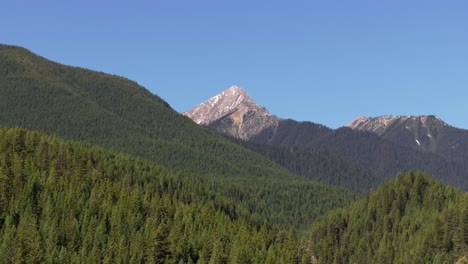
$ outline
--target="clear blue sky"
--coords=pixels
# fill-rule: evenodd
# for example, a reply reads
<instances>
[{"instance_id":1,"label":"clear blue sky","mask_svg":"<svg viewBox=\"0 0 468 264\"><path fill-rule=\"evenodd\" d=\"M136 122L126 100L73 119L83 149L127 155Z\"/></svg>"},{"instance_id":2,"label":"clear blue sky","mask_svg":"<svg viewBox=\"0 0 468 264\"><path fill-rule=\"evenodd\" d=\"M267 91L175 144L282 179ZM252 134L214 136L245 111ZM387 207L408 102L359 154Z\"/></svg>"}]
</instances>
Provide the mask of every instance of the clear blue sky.
<instances>
[{"instance_id":1,"label":"clear blue sky","mask_svg":"<svg viewBox=\"0 0 468 264\"><path fill-rule=\"evenodd\" d=\"M38 54L61 63L88 68L124 76L136 81L165 100L178 111L184 111L235 84L244 88L261 104L280 117L312 121L334 127L345 125L359 115L375 116L388 114L407 115L435 114L454 126L468 128L468 1L395 0L389 1L340 1L334 0L313 1L195 0L139 1L50 1L16 0L2 2L0 21L0 42L25 47Z\"/></svg>"}]
</instances>

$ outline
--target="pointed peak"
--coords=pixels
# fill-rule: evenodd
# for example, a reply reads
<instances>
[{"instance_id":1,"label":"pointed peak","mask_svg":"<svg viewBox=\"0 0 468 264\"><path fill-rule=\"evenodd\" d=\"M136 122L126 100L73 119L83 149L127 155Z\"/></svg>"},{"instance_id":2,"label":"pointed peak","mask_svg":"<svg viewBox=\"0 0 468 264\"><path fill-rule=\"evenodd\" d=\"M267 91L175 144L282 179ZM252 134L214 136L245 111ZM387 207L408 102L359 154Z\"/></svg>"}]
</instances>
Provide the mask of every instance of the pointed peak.
<instances>
[{"instance_id":1,"label":"pointed peak","mask_svg":"<svg viewBox=\"0 0 468 264\"><path fill-rule=\"evenodd\" d=\"M183 113L199 124L208 124L241 109L243 111L255 111L261 113L264 115L269 115L268 111L263 107L257 104L247 92L242 88L236 85L233 85L219 94L196 106L190 110Z\"/></svg>"},{"instance_id":2,"label":"pointed peak","mask_svg":"<svg viewBox=\"0 0 468 264\"><path fill-rule=\"evenodd\" d=\"M369 118L364 115L361 115L354 120L355 121L364 121L368 119Z\"/></svg>"},{"instance_id":3,"label":"pointed peak","mask_svg":"<svg viewBox=\"0 0 468 264\"><path fill-rule=\"evenodd\" d=\"M438 117L434 115L427 115L423 116L420 116L421 120L424 122L437 122L443 125L448 125L445 121Z\"/></svg>"},{"instance_id":4,"label":"pointed peak","mask_svg":"<svg viewBox=\"0 0 468 264\"><path fill-rule=\"evenodd\" d=\"M227 101L233 103L228 107L230 108L234 108L238 106L238 105L245 104L252 106L257 104L249 94L246 90L237 85L233 85L225 90L219 94L209 99L208 102L210 101L213 103L222 102Z\"/></svg>"},{"instance_id":5,"label":"pointed peak","mask_svg":"<svg viewBox=\"0 0 468 264\"><path fill-rule=\"evenodd\" d=\"M353 129L357 127L361 124L366 122L368 119L365 115L361 115L355 119L348 124L347 127L351 128Z\"/></svg>"},{"instance_id":6,"label":"pointed peak","mask_svg":"<svg viewBox=\"0 0 468 264\"><path fill-rule=\"evenodd\" d=\"M242 95L250 97L246 90L241 87L236 85L232 85L221 93L221 95L238 95Z\"/></svg>"},{"instance_id":7,"label":"pointed peak","mask_svg":"<svg viewBox=\"0 0 468 264\"><path fill-rule=\"evenodd\" d=\"M227 90L226 88L226 92L228 90L241 91L245 91L242 87L235 85L230 86Z\"/></svg>"}]
</instances>

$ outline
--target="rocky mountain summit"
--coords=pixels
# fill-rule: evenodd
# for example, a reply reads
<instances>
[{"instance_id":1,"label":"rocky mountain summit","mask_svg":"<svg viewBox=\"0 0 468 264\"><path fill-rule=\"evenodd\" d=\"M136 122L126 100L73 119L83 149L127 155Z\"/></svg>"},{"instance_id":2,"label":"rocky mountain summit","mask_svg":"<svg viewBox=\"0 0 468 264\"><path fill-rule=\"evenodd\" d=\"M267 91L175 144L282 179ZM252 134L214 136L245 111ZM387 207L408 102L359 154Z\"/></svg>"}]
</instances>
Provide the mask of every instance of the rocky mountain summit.
<instances>
[{"instance_id":1,"label":"rocky mountain summit","mask_svg":"<svg viewBox=\"0 0 468 264\"><path fill-rule=\"evenodd\" d=\"M198 124L209 127L220 133L244 140L248 140L262 131L268 128L276 127L279 122L279 118L270 114L266 108L256 103L248 93L240 87L234 85L219 94L196 106L190 110L183 113L186 116L190 118Z\"/></svg>"},{"instance_id":2,"label":"rocky mountain summit","mask_svg":"<svg viewBox=\"0 0 468 264\"><path fill-rule=\"evenodd\" d=\"M400 116L386 115L388 116L370 117L360 116L347 125L350 129L376 133L383 137L403 145L411 146L430 151L434 151L436 150L439 137L448 126L444 121L434 115L414 116Z\"/></svg>"},{"instance_id":3,"label":"rocky mountain summit","mask_svg":"<svg viewBox=\"0 0 468 264\"><path fill-rule=\"evenodd\" d=\"M385 115L387 116L371 117L361 116L350 122L347 126L353 129L372 132L382 135L390 130L400 126L405 125L405 129L420 127L428 128L428 130L439 129L447 125L444 121L437 117L433 115L417 116L403 116Z\"/></svg>"},{"instance_id":4,"label":"rocky mountain summit","mask_svg":"<svg viewBox=\"0 0 468 264\"><path fill-rule=\"evenodd\" d=\"M304 177L335 185L343 186L359 192L366 191L401 171L416 170L425 171L451 185L461 189L468 189L466 162L468 158L468 131L450 126L434 115L416 116L397 116L393 115L374 117L361 116L354 120L346 127L331 129L323 125L306 121L300 122L290 119L281 119L271 114L262 106L258 104L241 87L233 86L228 89L184 113L195 122L215 132L241 140L244 146L287 168L291 171Z\"/></svg>"}]
</instances>

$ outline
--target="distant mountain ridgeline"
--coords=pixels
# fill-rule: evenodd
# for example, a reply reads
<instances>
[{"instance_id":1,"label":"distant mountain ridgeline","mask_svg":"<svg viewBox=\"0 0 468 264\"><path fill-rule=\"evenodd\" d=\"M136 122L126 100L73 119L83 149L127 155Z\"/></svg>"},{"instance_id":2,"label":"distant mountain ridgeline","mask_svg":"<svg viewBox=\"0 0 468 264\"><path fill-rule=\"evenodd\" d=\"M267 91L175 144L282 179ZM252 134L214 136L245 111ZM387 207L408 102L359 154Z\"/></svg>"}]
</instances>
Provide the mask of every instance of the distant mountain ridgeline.
<instances>
[{"instance_id":1,"label":"distant mountain ridgeline","mask_svg":"<svg viewBox=\"0 0 468 264\"><path fill-rule=\"evenodd\" d=\"M273 227L303 230L318 216L333 208L347 204L353 200L354 196L351 192L304 179L291 173L282 167L195 124L187 118L174 111L161 99L135 83L124 78L59 64L47 60L19 47L1 46L0 54L0 123L12 127L18 126L45 132L57 136L132 154L155 162L198 179L202 178L214 181L222 194L236 202L240 207L226 209L233 217L244 216L259 223L266 221Z\"/></svg>"},{"instance_id":2,"label":"distant mountain ridgeline","mask_svg":"<svg viewBox=\"0 0 468 264\"><path fill-rule=\"evenodd\" d=\"M468 160L468 131L463 129L456 128L449 125L439 118L433 115L426 116L385 116L369 118L362 116L351 122L348 126L354 130L366 131L373 132L395 143L438 154L447 158L463 162Z\"/></svg>"},{"instance_id":3,"label":"distant mountain ridgeline","mask_svg":"<svg viewBox=\"0 0 468 264\"><path fill-rule=\"evenodd\" d=\"M467 176L465 130L449 128L434 117L402 119L358 120L370 124L333 130L318 124L277 118L252 100L246 92L237 87L193 110L195 123L172 110L169 105L137 84L124 78L54 63L18 47L0 45L0 259L7 263L104 263L305 263L452 263L468 259L468 195L421 173L410 172L392 179L396 172L417 169L429 171L444 182L462 189L468 189ZM367 194L362 200L346 189L316 182L316 180ZM233 139L228 140L197 125L197 123Z\"/></svg>"},{"instance_id":4,"label":"distant mountain ridgeline","mask_svg":"<svg viewBox=\"0 0 468 264\"><path fill-rule=\"evenodd\" d=\"M135 83L124 78L54 63L31 53L23 48L2 45L0 49L0 68L3 72L0 76L0 123L10 126L19 126L52 134L68 139L77 140L144 157L176 169L197 174L236 177L240 175L283 178L291 176L287 171L266 160L199 127L170 108L167 103Z\"/></svg>"},{"instance_id":5,"label":"distant mountain ridgeline","mask_svg":"<svg viewBox=\"0 0 468 264\"><path fill-rule=\"evenodd\" d=\"M468 131L451 127L435 116L404 117L396 116L388 116L373 118L360 117L349 124L349 126L333 130L322 125L309 122L299 122L289 119L281 119L268 113L264 107L260 106L241 88L235 86L184 113L199 123L214 131L224 135L245 141L243 145L298 174L310 179L314 179L326 183L344 187L358 192L365 193L400 172L411 170L419 170L426 171L440 180L457 188L468 190Z\"/></svg>"},{"instance_id":6,"label":"distant mountain ridgeline","mask_svg":"<svg viewBox=\"0 0 468 264\"><path fill-rule=\"evenodd\" d=\"M172 171L148 161L75 142L68 142L42 134L21 129L0 129L0 255L6 262L92 262L96 263L122 261L126 262L245 263L452 263L464 257L468 248L468 196L422 174L410 172L386 183L368 196L347 207L333 211L321 217L314 223L307 236L299 241L294 233L271 228L268 222L248 212L246 205L229 196L229 185L223 185L223 180L197 178ZM296 195L304 196L294 191L281 198L287 200ZM253 197L244 196L248 201Z\"/></svg>"}]
</instances>

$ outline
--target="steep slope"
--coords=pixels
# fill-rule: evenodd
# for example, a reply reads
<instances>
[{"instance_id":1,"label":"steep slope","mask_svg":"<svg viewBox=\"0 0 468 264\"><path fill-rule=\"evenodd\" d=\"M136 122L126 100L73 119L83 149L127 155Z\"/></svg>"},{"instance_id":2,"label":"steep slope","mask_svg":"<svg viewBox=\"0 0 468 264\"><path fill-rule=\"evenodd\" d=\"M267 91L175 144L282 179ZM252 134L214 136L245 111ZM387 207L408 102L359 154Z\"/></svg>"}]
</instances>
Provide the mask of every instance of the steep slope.
<instances>
[{"instance_id":1,"label":"steep slope","mask_svg":"<svg viewBox=\"0 0 468 264\"><path fill-rule=\"evenodd\" d=\"M466 161L468 157L468 134L463 130L453 128L435 116L408 117L388 116L376 118L368 118L361 116L349 124L349 128L330 129L322 125L309 122L300 122L289 119L279 119L277 126L267 126L257 130L253 129L245 144L241 144L300 175L326 183L341 186L359 192L364 193L377 186L398 173L413 169L426 171L446 183L464 190L468 190L468 167ZM218 115L213 118L206 118L199 123L216 132L242 140L246 140L233 133L225 132L233 125L223 120L224 115ZM211 112L222 112L225 108L212 103L218 100L213 100L209 103ZM249 104L263 109L249 97ZM202 109L206 102L193 109ZM213 98L223 98L219 95Z\"/></svg>"},{"instance_id":2,"label":"steep slope","mask_svg":"<svg viewBox=\"0 0 468 264\"><path fill-rule=\"evenodd\" d=\"M309 239L306 243L310 254L309 258L314 258L320 263L453 263L465 255L468 248L468 194L463 194L432 179L423 174L411 172L404 176L400 175L393 180L386 183L368 196L347 208L331 212L315 223L311 231Z\"/></svg>"},{"instance_id":3,"label":"steep slope","mask_svg":"<svg viewBox=\"0 0 468 264\"><path fill-rule=\"evenodd\" d=\"M308 121L300 122L290 119L281 119L278 125L274 130L272 128L264 130L249 141L259 144L268 144L278 146L287 146L285 147L295 146L306 147L312 145L312 143L331 132L331 129L322 125Z\"/></svg>"},{"instance_id":4,"label":"steep slope","mask_svg":"<svg viewBox=\"0 0 468 264\"><path fill-rule=\"evenodd\" d=\"M425 171L449 185L464 190L468 190L468 169L466 164L445 158L433 153L417 150L410 147L402 146L383 138L375 133L362 131L355 131L345 127L335 130L315 143L313 148L324 151L328 151L350 162L370 169L378 180L378 184L383 183L384 179L389 179L398 173L413 170L418 170Z\"/></svg>"},{"instance_id":5,"label":"steep slope","mask_svg":"<svg viewBox=\"0 0 468 264\"><path fill-rule=\"evenodd\" d=\"M223 191L223 195L242 205L237 211L228 206L222 209L234 216L243 215L260 222L267 221L273 226L287 226L297 230L305 228L316 216L332 208L346 204L354 197L350 193L341 189L312 182L292 174L280 166L205 129L199 127L190 120L174 111L162 100L135 83L124 78L58 64L37 56L22 48L7 46L0 46L0 123L10 126L18 126L41 131L68 139L80 141L139 156L192 176L196 179L205 178L215 182L210 184Z\"/></svg>"},{"instance_id":6,"label":"steep slope","mask_svg":"<svg viewBox=\"0 0 468 264\"><path fill-rule=\"evenodd\" d=\"M359 166L325 150L321 151L296 147L291 147L268 144L260 144L233 139L231 140L265 157L286 168L295 174L300 175L308 179L315 180L324 183L343 187L354 192L364 194L369 190L376 187L381 180L374 175L374 171L363 166Z\"/></svg>"},{"instance_id":7,"label":"steep slope","mask_svg":"<svg viewBox=\"0 0 468 264\"><path fill-rule=\"evenodd\" d=\"M355 130L374 132L378 134L384 138L403 146L408 146L417 149L436 153L452 159L457 159L465 162L468 158L467 149L468 151L468 131L450 126L438 117L430 115L428 116L384 116L367 118L363 116L359 117L351 122L348 126Z\"/></svg>"},{"instance_id":8,"label":"steep slope","mask_svg":"<svg viewBox=\"0 0 468 264\"><path fill-rule=\"evenodd\" d=\"M167 169L142 159L76 143L68 142L41 134L18 129L5 129L0 127L0 259L6 263L199 263L272 263L278 260L288 263L297 258L297 241L291 234L274 230L252 218L251 214L241 214L245 207L241 201L228 198L223 182L190 177Z\"/></svg>"},{"instance_id":9,"label":"steep slope","mask_svg":"<svg viewBox=\"0 0 468 264\"><path fill-rule=\"evenodd\" d=\"M260 144L284 145L288 146L306 141L310 141L328 133L330 129L322 125L309 122L299 122L289 119L282 119L270 114L266 108L256 103L250 95L243 89L235 85L217 95L183 113L185 115L193 120L194 122L226 136Z\"/></svg>"},{"instance_id":10,"label":"steep slope","mask_svg":"<svg viewBox=\"0 0 468 264\"><path fill-rule=\"evenodd\" d=\"M234 176L240 175L283 177L285 171L260 157L201 128L171 109L167 103L135 83L124 78L58 64L37 56L22 48L9 46L0 46L0 123L12 126L19 126L58 135L67 139L78 140L141 156L181 170L202 174Z\"/></svg>"},{"instance_id":11,"label":"steep slope","mask_svg":"<svg viewBox=\"0 0 468 264\"><path fill-rule=\"evenodd\" d=\"M233 86L228 89L184 113L195 122L208 128L255 152L260 154L295 173L310 179L329 184L345 187L356 192L362 192L376 186L377 181L368 169L357 166L325 151L317 152L305 147L311 144L316 140L327 134L333 130L324 126L310 122L299 122L289 119L280 119L270 114L266 109L255 102L246 91L237 86Z\"/></svg>"},{"instance_id":12,"label":"steep slope","mask_svg":"<svg viewBox=\"0 0 468 264\"><path fill-rule=\"evenodd\" d=\"M245 140L249 139L266 129L275 128L278 124L279 118L270 114L266 109L255 102L246 91L235 85L213 97L188 111L182 113L193 120L198 124L211 127L217 132Z\"/></svg>"}]
</instances>

